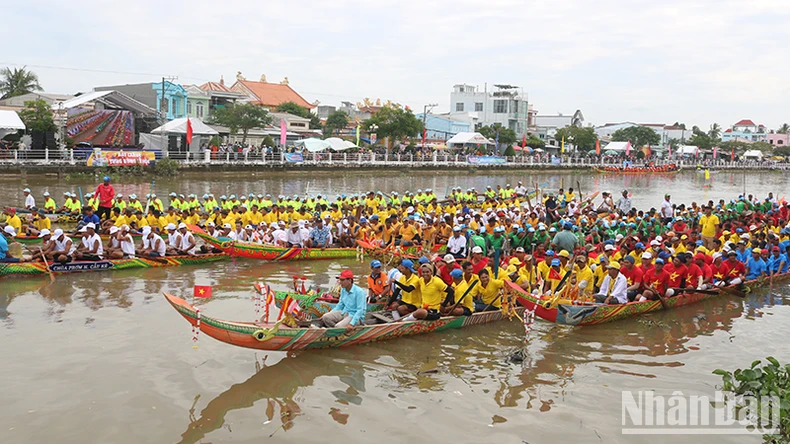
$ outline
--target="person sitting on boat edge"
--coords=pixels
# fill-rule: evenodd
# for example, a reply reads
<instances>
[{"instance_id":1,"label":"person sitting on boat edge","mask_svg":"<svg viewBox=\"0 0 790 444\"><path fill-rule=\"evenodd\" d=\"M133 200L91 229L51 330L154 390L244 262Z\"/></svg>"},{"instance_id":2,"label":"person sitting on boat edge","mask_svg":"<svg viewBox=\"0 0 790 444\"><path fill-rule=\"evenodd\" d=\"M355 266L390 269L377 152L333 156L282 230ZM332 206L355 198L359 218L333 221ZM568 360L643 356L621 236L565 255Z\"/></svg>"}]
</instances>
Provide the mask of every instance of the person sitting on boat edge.
<instances>
[{"instance_id":1,"label":"person sitting on boat edge","mask_svg":"<svg viewBox=\"0 0 790 444\"><path fill-rule=\"evenodd\" d=\"M432 321L437 320L441 317L440 309L444 301L453 300L454 293L452 287L448 285L440 278L434 275L433 271L433 267L429 262L421 265L419 270L420 278L418 282L422 300L422 306L416 310L410 315L402 319L403 321L422 320Z\"/></svg>"},{"instance_id":2,"label":"person sitting on boat edge","mask_svg":"<svg viewBox=\"0 0 790 444\"><path fill-rule=\"evenodd\" d=\"M330 328L339 328L354 327L363 324L365 320L367 307L367 299L364 290L354 283L354 274L347 269L342 271L338 278L341 288L338 302L334 309L322 316L321 319L323 326Z\"/></svg>"},{"instance_id":3,"label":"person sitting on boat edge","mask_svg":"<svg viewBox=\"0 0 790 444\"><path fill-rule=\"evenodd\" d=\"M13 263L26 262L25 258L15 258L9 254L8 242L7 239L10 239L16 236L16 230L12 226L8 225L9 226L4 227L0 236L0 263Z\"/></svg>"},{"instance_id":4,"label":"person sitting on boat edge","mask_svg":"<svg viewBox=\"0 0 790 444\"><path fill-rule=\"evenodd\" d=\"M371 273L367 276L368 290L368 299L370 303L386 300L389 295L389 287L387 284L387 277L382 272L382 263L378 260L374 260L370 262Z\"/></svg>"},{"instance_id":5,"label":"person sitting on boat edge","mask_svg":"<svg viewBox=\"0 0 790 444\"><path fill-rule=\"evenodd\" d=\"M452 300L445 300L441 308L442 315L447 316L472 316L474 307L473 295L469 294L465 294L470 286L475 282L474 286L479 284L479 280L478 276L472 273L472 265L468 262L464 262L463 269L457 268L451 271L450 274L453 280L452 286L454 291L454 296ZM453 309L456 303L459 305ZM463 296L463 300L459 299Z\"/></svg>"},{"instance_id":6,"label":"person sitting on boat edge","mask_svg":"<svg viewBox=\"0 0 790 444\"><path fill-rule=\"evenodd\" d=\"M480 282L471 292L467 297L473 297L475 300L475 312L500 310L501 306L501 298L499 295L505 284L503 279L499 279L492 277L487 269L483 269L478 274ZM506 270L500 270L503 275Z\"/></svg>"},{"instance_id":7,"label":"person sitting on boat edge","mask_svg":"<svg viewBox=\"0 0 790 444\"><path fill-rule=\"evenodd\" d=\"M599 293L595 295L596 302L606 304L624 304L628 302L627 290L628 286L627 279L620 271L620 264L615 261L611 261L607 268L607 274L604 278L601 284Z\"/></svg>"},{"instance_id":8,"label":"person sitting on boat edge","mask_svg":"<svg viewBox=\"0 0 790 444\"><path fill-rule=\"evenodd\" d=\"M414 263L408 259L403 259L397 267L401 275L397 280L393 282L397 287L390 298L390 307L393 312L393 317L397 319L403 316L407 316L417 310L418 307L422 306L422 299L419 284L419 279L414 268Z\"/></svg>"},{"instance_id":9,"label":"person sitting on boat edge","mask_svg":"<svg viewBox=\"0 0 790 444\"><path fill-rule=\"evenodd\" d=\"M73 254L76 260L89 261L99 261L103 259L104 249L100 237L96 232L96 226L92 223L88 223L78 231L83 234L82 241Z\"/></svg>"}]
</instances>

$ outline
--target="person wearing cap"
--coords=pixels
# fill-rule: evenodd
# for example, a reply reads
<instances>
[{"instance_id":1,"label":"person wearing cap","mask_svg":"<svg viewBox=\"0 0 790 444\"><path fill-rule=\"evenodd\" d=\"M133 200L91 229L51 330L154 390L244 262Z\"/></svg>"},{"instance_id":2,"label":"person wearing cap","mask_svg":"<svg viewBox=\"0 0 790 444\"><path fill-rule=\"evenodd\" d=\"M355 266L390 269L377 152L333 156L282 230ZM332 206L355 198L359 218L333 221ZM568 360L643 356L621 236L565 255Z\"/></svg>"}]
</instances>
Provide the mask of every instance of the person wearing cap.
<instances>
[{"instance_id":1,"label":"person wearing cap","mask_svg":"<svg viewBox=\"0 0 790 444\"><path fill-rule=\"evenodd\" d=\"M393 311L393 317L397 319L412 313L422 306L422 297L419 282L419 277L416 273L413 262L408 259L403 259L397 267L401 275L394 283L397 286L390 298L390 307Z\"/></svg>"},{"instance_id":2,"label":"person wearing cap","mask_svg":"<svg viewBox=\"0 0 790 444\"><path fill-rule=\"evenodd\" d=\"M95 193L98 197L99 201L97 212L97 216L101 219L107 219L110 215L110 211L113 205L113 200L116 194L114 188L110 183L110 176L105 176L102 183L97 187Z\"/></svg>"},{"instance_id":3,"label":"person wearing cap","mask_svg":"<svg viewBox=\"0 0 790 444\"><path fill-rule=\"evenodd\" d=\"M52 251L48 254L48 258L59 263L64 264L70 262L73 258L73 254L76 249L76 247L71 239L66 235L62 229L55 229L52 235L53 246Z\"/></svg>"},{"instance_id":4,"label":"person wearing cap","mask_svg":"<svg viewBox=\"0 0 790 444\"><path fill-rule=\"evenodd\" d=\"M12 263L27 262L23 257L17 258L13 257L9 251L8 239L12 240L17 234L15 229L12 226L8 225L3 228L2 233L0 236L0 263Z\"/></svg>"},{"instance_id":5,"label":"person wearing cap","mask_svg":"<svg viewBox=\"0 0 790 444\"><path fill-rule=\"evenodd\" d=\"M109 227L109 236L104 250L104 254L106 258L111 259L120 259L124 257L123 249L122 251L121 247L122 233L120 232L120 228L116 226Z\"/></svg>"},{"instance_id":6,"label":"person wearing cap","mask_svg":"<svg viewBox=\"0 0 790 444\"><path fill-rule=\"evenodd\" d=\"M453 287L447 284L440 278L433 274L433 268L431 264L427 263L421 265L419 270L420 278L418 282L422 300L422 305L410 315L403 319L403 321L420 320L426 320L431 321L438 320L441 316L440 309L443 304L453 300L454 296L454 292Z\"/></svg>"},{"instance_id":7,"label":"person wearing cap","mask_svg":"<svg viewBox=\"0 0 790 444\"><path fill-rule=\"evenodd\" d=\"M331 231L329 227L324 225L324 223L319 216L315 221L315 225L310 229L306 243L307 248L317 248L324 249L329 247L329 244L331 235Z\"/></svg>"},{"instance_id":8,"label":"person wearing cap","mask_svg":"<svg viewBox=\"0 0 790 444\"><path fill-rule=\"evenodd\" d=\"M31 260L40 260L44 257L48 257L53 250L54 246L54 242L51 231L45 228L36 236L42 240L42 244L38 250L32 252Z\"/></svg>"},{"instance_id":9,"label":"person wearing cap","mask_svg":"<svg viewBox=\"0 0 790 444\"><path fill-rule=\"evenodd\" d=\"M17 214L16 209L12 207L9 207L4 210L6 217L6 224L14 228L15 233L22 233L22 222Z\"/></svg>"},{"instance_id":10,"label":"person wearing cap","mask_svg":"<svg viewBox=\"0 0 790 444\"><path fill-rule=\"evenodd\" d=\"M679 294L679 290L686 280L688 273L688 268L686 264L686 258L684 253L675 253L664 266L664 270L669 274L668 289L666 293L667 297L675 296Z\"/></svg>"},{"instance_id":11,"label":"person wearing cap","mask_svg":"<svg viewBox=\"0 0 790 444\"><path fill-rule=\"evenodd\" d=\"M390 294L390 288L387 284L387 276L382 273L382 263L378 260L373 260L370 264L371 273L367 276L368 292L368 303L376 303L386 301Z\"/></svg>"},{"instance_id":12,"label":"person wearing cap","mask_svg":"<svg viewBox=\"0 0 790 444\"><path fill-rule=\"evenodd\" d=\"M579 296L582 301L587 301L592 302L593 300L595 278L594 277L593 271L589 266L588 259L585 254L576 255L575 274L576 286L579 292Z\"/></svg>"},{"instance_id":13,"label":"person wearing cap","mask_svg":"<svg viewBox=\"0 0 790 444\"><path fill-rule=\"evenodd\" d=\"M768 272L770 276L786 273L788 270L788 259L786 253L783 253L779 246L773 246L771 249L771 255L767 264Z\"/></svg>"},{"instance_id":14,"label":"person wearing cap","mask_svg":"<svg viewBox=\"0 0 790 444\"><path fill-rule=\"evenodd\" d=\"M36 207L35 200L29 188L24 188L23 193L25 197L25 209L29 210L33 210Z\"/></svg>"},{"instance_id":15,"label":"person wearing cap","mask_svg":"<svg viewBox=\"0 0 790 444\"><path fill-rule=\"evenodd\" d=\"M180 237L180 244L177 249L178 253L181 255L197 255L197 245L193 235L188 229L187 225L182 222L177 227Z\"/></svg>"},{"instance_id":16,"label":"person wearing cap","mask_svg":"<svg viewBox=\"0 0 790 444\"><path fill-rule=\"evenodd\" d=\"M176 256L180 254L178 250L181 244L181 234L177 230L177 225L171 222L166 225L165 228L167 235L167 240L166 255L171 256Z\"/></svg>"},{"instance_id":17,"label":"person wearing cap","mask_svg":"<svg viewBox=\"0 0 790 444\"><path fill-rule=\"evenodd\" d=\"M359 326L365 323L367 307L367 299L364 290L354 283L354 276L351 270L346 269L341 272L338 278L340 286L340 291L339 300L335 308L321 317L322 325L328 328L347 328Z\"/></svg>"},{"instance_id":18,"label":"person wearing cap","mask_svg":"<svg viewBox=\"0 0 790 444\"><path fill-rule=\"evenodd\" d=\"M752 257L746 262L745 266L746 268L745 277L747 281L754 280L763 276L767 275L767 265L761 256L762 249L758 248L754 248L752 251Z\"/></svg>"},{"instance_id":19,"label":"person wearing cap","mask_svg":"<svg viewBox=\"0 0 790 444\"><path fill-rule=\"evenodd\" d=\"M142 231L142 251L139 256L142 256L156 258L164 257L166 255L167 247L165 241L156 233L152 230L150 226L145 226Z\"/></svg>"},{"instance_id":20,"label":"person wearing cap","mask_svg":"<svg viewBox=\"0 0 790 444\"><path fill-rule=\"evenodd\" d=\"M635 266L635 259L631 256L625 256L622 261L619 262L621 266L620 269L620 273L625 276L628 284L627 291L628 302L633 302L640 293L643 283L643 278L644 276L642 271L639 267Z\"/></svg>"},{"instance_id":21,"label":"person wearing cap","mask_svg":"<svg viewBox=\"0 0 790 444\"><path fill-rule=\"evenodd\" d=\"M615 206L616 211L622 216L627 215L631 210L633 208L632 199L630 198L627 190L622 190L622 197L616 201Z\"/></svg>"},{"instance_id":22,"label":"person wearing cap","mask_svg":"<svg viewBox=\"0 0 790 444\"><path fill-rule=\"evenodd\" d=\"M466 237L462 236L462 230L460 226L457 225L452 228L452 236L447 241L447 253L458 259L463 259L467 257L467 241Z\"/></svg>"},{"instance_id":23,"label":"person wearing cap","mask_svg":"<svg viewBox=\"0 0 790 444\"><path fill-rule=\"evenodd\" d=\"M713 273L711 267L706 262L706 254L699 252L693 255L687 253L687 259L689 256L692 260L687 260L688 264L688 272L686 286L690 286L700 290L703 290L712 288Z\"/></svg>"},{"instance_id":24,"label":"person wearing cap","mask_svg":"<svg viewBox=\"0 0 790 444\"><path fill-rule=\"evenodd\" d=\"M443 258L442 263L438 270L438 276L448 285L452 285L452 281L451 272L456 269L461 269L461 268L456 259L456 257L451 254L446 254Z\"/></svg>"},{"instance_id":25,"label":"person wearing cap","mask_svg":"<svg viewBox=\"0 0 790 444\"><path fill-rule=\"evenodd\" d=\"M544 268L545 272L545 277L542 285L540 289L540 294L554 294L558 289L560 283L563 279L571 271L564 267L561 258L567 262L568 258L566 251L564 256L556 257L549 260L548 256L544 264L548 263L548 268Z\"/></svg>"},{"instance_id":26,"label":"person wearing cap","mask_svg":"<svg viewBox=\"0 0 790 444\"><path fill-rule=\"evenodd\" d=\"M55 201L51 196L49 192L44 192L43 195L45 203L43 209L46 214L51 214L56 212L58 207Z\"/></svg>"},{"instance_id":27,"label":"person wearing cap","mask_svg":"<svg viewBox=\"0 0 790 444\"><path fill-rule=\"evenodd\" d=\"M88 223L78 231L83 233L81 244L79 245L74 253L74 257L76 260L87 261L99 261L103 259L104 248L100 237L96 232L96 226L92 223Z\"/></svg>"},{"instance_id":28,"label":"person wearing cap","mask_svg":"<svg viewBox=\"0 0 790 444\"><path fill-rule=\"evenodd\" d=\"M596 303L609 304L624 304L628 302L627 290L628 286L627 278L620 271L621 267L618 262L612 261L607 265L607 272L601 284L599 292L595 296Z\"/></svg>"},{"instance_id":29,"label":"person wearing cap","mask_svg":"<svg viewBox=\"0 0 790 444\"><path fill-rule=\"evenodd\" d=\"M290 248L294 247L299 248L303 248L303 241L298 222L294 221L289 224L289 229L286 233L286 246Z\"/></svg>"},{"instance_id":30,"label":"person wearing cap","mask_svg":"<svg viewBox=\"0 0 790 444\"><path fill-rule=\"evenodd\" d=\"M669 283L670 277L668 272L664 268L664 259L661 258L657 258L653 267L644 276L643 280L645 289L640 297L636 300L640 302L648 300L658 300L669 291Z\"/></svg>"}]
</instances>

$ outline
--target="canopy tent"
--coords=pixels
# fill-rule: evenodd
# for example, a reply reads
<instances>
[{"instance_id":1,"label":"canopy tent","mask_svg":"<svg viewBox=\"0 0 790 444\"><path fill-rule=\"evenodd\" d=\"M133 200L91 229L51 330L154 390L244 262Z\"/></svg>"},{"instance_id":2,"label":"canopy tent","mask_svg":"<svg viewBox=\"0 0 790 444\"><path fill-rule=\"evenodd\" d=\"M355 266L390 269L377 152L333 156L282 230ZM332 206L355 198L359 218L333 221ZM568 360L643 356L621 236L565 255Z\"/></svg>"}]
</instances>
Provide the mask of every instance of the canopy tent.
<instances>
[{"instance_id":1,"label":"canopy tent","mask_svg":"<svg viewBox=\"0 0 790 444\"><path fill-rule=\"evenodd\" d=\"M9 134L16 133L17 131L26 129L26 126L16 112L12 110L0 110L0 138L2 138Z\"/></svg>"},{"instance_id":2,"label":"canopy tent","mask_svg":"<svg viewBox=\"0 0 790 444\"><path fill-rule=\"evenodd\" d=\"M153 134L186 134L187 130L187 118L179 118L168 122L152 131ZM192 133L196 135L215 135L219 134L218 132L207 125L197 118L189 118L192 128Z\"/></svg>"},{"instance_id":3,"label":"canopy tent","mask_svg":"<svg viewBox=\"0 0 790 444\"><path fill-rule=\"evenodd\" d=\"M607 145L603 147L602 148L607 151L613 151L617 153L626 151L626 146L630 143L626 141L627 142L611 142ZM632 147L632 151L633 149L633 145Z\"/></svg>"},{"instance_id":4,"label":"canopy tent","mask_svg":"<svg viewBox=\"0 0 790 444\"><path fill-rule=\"evenodd\" d=\"M490 141L485 137L479 133L475 132L460 132L455 135L446 142L447 145L450 146L458 144L477 144L494 145L494 143Z\"/></svg>"},{"instance_id":5,"label":"canopy tent","mask_svg":"<svg viewBox=\"0 0 790 444\"><path fill-rule=\"evenodd\" d=\"M698 146L682 145L678 145L677 149L675 151L676 154L681 155L696 155L698 152L699 148Z\"/></svg>"},{"instance_id":6,"label":"canopy tent","mask_svg":"<svg viewBox=\"0 0 790 444\"><path fill-rule=\"evenodd\" d=\"M295 146L300 147L306 149L310 152L319 152L324 151L332 147L328 142L317 138L307 138L295 142Z\"/></svg>"},{"instance_id":7,"label":"canopy tent","mask_svg":"<svg viewBox=\"0 0 790 444\"><path fill-rule=\"evenodd\" d=\"M763 153L761 151L757 150L748 150L744 152L743 157L746 158L756 159L760 159L763 157Z\"/></svg>"},{"instance_id":8,"label":"canopy tent","mask_svg":"<svg viewBox=\"0 0 790 444\"><path fill-rule=\"evenodd\" d=\"M95 91L77 96L67 100L54 102L51 106L53 111L65 110L83 105L90 102L100 102L106 105L127 109L140 114L151 116L156 116L158 111L142 103L127 95L117 91L111 90L105 91Z\"/></svg>"},{"instance_id":9,"label":"canopy tent","mask_svg":"<svg viewBox=\"0 0 790 444\"><path fill-rule=\"evenodd\" d=\"M328 138L323 141L328 143L331 149L335 151L342 151L351 148L358 148L358 146L353 143L336 137L331 137L333 138Z\"/></svg>"}]
</instances>

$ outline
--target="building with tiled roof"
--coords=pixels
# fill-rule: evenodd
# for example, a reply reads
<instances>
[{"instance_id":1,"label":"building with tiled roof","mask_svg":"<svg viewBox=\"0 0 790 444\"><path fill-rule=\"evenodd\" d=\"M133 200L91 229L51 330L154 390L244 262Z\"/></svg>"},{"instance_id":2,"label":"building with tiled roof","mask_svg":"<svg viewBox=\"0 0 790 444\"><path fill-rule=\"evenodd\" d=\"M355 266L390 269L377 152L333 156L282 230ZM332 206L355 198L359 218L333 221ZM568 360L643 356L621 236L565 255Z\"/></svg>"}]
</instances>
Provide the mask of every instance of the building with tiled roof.
<instances>
[{"instance_id":1,"label":"building with tiled roof","mask_svg":"<svg viewBox=\"0 0 790 444\"><path fill-rule=\"evenodd\" d=\"M266 82L266 77L262 75L260 81L252 81L248 80L238 73L236 82L230 88L231 91L243 94L249 98L250 102L270 109L274 109L278 106L287 102L291 102L308 109L312 109L316 106L310 103L290 87L287 77L279 83L270 83Z\"/></svg>"},{"instance_id":2,"label":"building with tiled roof","mask_svg":"<svg viewBox=\"0 0 790 444\"><path fill-rule=\"evenodd\" d=\"M736 123L730 128L724 131L721 136L722 142L731 141L759 142L763 142L767 140L767 133L764 125L760 124L755 124L751 119L742 119Z\"/></svg>"}]
</instances>

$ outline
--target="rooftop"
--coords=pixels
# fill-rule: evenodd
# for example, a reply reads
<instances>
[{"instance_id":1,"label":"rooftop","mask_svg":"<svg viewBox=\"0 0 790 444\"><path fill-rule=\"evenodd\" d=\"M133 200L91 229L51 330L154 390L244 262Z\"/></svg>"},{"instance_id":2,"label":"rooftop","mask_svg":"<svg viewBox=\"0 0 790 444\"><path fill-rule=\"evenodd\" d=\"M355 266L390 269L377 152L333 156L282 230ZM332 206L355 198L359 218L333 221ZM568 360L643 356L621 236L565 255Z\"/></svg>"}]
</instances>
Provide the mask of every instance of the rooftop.
<instances>
[{"instance_id":1,"label":"rooftop","mask_svg":"<svg viewBox=\"0 0 790 444\"><path fill-rule=\"evenodd\" d=\"M752 120L746 119L743 119L733 125L735 126L757 126Z\"/></svg>"},{"instance_id":2,"label":"rooftop","mask_svg":"<svg viewBox=\"0 0 790 444\"><path fill-rule=\"evenodd\" d=\"M289 102L293 102L300 106L310 109L315 108L315 105L311 104L295 91L287 84L279 84L256 81L252 81L244 79L239 79L236 84L240 84L255 95L259 99L253 103L264 105L277 106L283 103Z\"/></svg>"}]
</instances>

